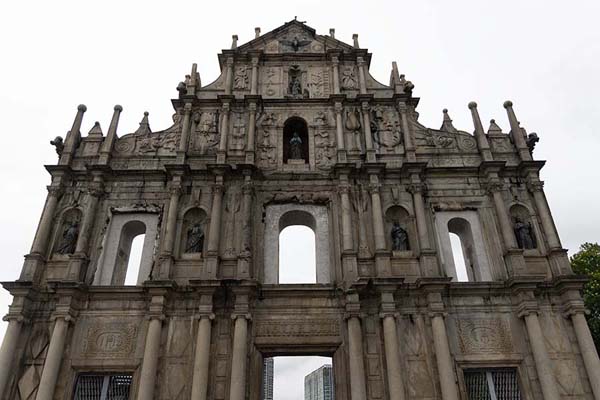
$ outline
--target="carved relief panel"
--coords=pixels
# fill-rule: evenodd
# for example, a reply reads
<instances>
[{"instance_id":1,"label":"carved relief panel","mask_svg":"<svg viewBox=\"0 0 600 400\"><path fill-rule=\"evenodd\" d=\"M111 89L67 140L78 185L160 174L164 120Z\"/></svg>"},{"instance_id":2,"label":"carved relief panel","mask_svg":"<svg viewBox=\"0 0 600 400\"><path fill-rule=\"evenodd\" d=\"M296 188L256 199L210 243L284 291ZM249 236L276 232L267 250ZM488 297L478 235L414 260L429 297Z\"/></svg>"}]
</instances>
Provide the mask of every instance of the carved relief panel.
<instances>
[{"instance_id":1,"label":"carved relief panel","mask_svg":"<svg viewBox=\"0 0 600 400\"><path fill-rule=\"evenodd\" d=\"M200 112L196 112L192 114L191 135L190 142L190 153L194 153L200 155L214 155L216 151L220 139L219 134L219 111L216 109L211 109Z\"/></svg>"}]
</instances>

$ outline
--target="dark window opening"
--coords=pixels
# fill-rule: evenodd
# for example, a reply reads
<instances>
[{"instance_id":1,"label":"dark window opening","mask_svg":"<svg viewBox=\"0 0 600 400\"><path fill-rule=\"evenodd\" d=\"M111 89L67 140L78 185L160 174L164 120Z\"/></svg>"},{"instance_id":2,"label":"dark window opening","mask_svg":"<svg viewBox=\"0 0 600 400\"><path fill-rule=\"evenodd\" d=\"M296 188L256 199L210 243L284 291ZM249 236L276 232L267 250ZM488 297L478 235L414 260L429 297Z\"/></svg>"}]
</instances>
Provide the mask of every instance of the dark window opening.
<instances>
[{"instance_id":1,"label":"dark window opening","mask_svg":"<svg viewBox=\"0 0 600 400\"><path fill-rule=\"evenodd\" d=\"M501 369L467 370L464 373L467 395L469 400L519 400L521 399L516 370L509 368Z\"/></svg>"},{"instance_id":2,"label":"dark window opening","mask_svg":"<svg viewBox=\"0 0 600 400\"><path fill-rule=\"evenodd\" d=\"M307 163L309 159L308 130L307 124L305 120L299 117L291 117L284 123L283 138L283 159L284 163Z\"/></svg>"},{"instance_id":3,"label":"dark window opening","mask_svg":"<svg viewBox=\"0 0 600 400\"><path fill-rule=\"evenodd\" d=\"M128 374L98 375L88 374L83 374L78 376L73 399L76 400L128 400L132 380L132 376Z\"/></svg>"}]
</instances>

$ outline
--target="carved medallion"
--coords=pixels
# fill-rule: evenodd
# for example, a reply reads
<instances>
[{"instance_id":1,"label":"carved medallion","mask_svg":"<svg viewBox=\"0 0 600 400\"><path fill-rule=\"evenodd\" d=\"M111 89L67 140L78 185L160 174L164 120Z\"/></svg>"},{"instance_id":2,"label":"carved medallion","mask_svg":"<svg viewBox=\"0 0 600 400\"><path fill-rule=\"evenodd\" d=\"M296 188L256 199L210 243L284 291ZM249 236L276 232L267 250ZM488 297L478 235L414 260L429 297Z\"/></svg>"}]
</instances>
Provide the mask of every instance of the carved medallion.
<instances>
[{"instance_id":1,"label":"carved medallion","mask_svg":"<svg viewBox=\"0 0 600 400\"><path fill-rule=\"evenodd\" d=\"M475 319L471 320L461 320L457 323L460 336L460 345L463 353L509 353L513 351L512 339L508 328L505 321L498 319Z\"/></svg>"},{"instance_id":2,"label":"carved medallion","mask_svg":"<svg viewBox=\"0 0 600 400\"><path fill-rule=\"evenodd\" d=\"M111 358L127 356L131 354L134 350L135 340L137 336L137 328L135 324L110 323L106 324L100 324L91 326L86 333L82 345L82 353L87 356L102 358Z\"/></svg>"},{"instance_id":3,"label":"carved medallion","mask_svg":"<svg viewBox=\"0 0 600 400\"><path fill-rule=\"evenodd\" d=\"M338 336L340 333L339 321L331 319L308 319L304 320L267 321L258 322L255 329L255 333L257 337L279 337L298 336L303 337L326 336Z\"/></svg>"}]
</instances>

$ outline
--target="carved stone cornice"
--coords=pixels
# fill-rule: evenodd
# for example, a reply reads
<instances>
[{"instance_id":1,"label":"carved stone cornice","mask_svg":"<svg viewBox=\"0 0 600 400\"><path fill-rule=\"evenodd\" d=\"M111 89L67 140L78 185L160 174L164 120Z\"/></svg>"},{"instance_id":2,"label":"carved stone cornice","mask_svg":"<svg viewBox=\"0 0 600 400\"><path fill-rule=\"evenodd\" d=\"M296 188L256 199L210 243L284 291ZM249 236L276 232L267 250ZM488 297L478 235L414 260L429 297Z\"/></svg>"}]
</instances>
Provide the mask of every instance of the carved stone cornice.
<instances>
[{"instance_id":1,"label":"carved stone cornice","mask_svg":"<svg viewBox=\"0 0 600 400\"><path fill-rule=\"evenodd\" d=\"M495 180L497 181L491 181L487 182L484 186L485 189L488 194L492 194L495 192L500 192L504 190L505 189L505 185L503 182L499 181Z\"/></svg>"},{"instance_id":2,"label":"carved stone cornice","mask_svg":"<svg viewBox=\"0 0 600 400\"><path fill-rule=\"evenodd\" d=\"M59 197L64 193L64 189L62 186L51 185L47 186L48 195L55 197Z\"/></svg>"}]
</instances>

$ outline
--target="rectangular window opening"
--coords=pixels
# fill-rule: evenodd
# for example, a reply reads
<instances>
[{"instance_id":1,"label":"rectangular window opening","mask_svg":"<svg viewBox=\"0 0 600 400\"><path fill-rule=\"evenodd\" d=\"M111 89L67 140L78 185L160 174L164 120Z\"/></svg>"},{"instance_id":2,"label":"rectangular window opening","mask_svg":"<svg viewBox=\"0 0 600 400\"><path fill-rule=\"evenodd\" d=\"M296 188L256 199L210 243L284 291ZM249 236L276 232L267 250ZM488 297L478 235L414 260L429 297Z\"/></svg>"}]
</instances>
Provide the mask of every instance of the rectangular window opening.
<instances>
[{"instance_id":1,"label":"rectangular window opening","mask_svg":"<svg viewBox=\"0 0 600 400\"><path fill-rule=\"evenodd\" d=\"M521 396L518 381L516 368L499 368L497 369L488 369L466 370L464 372L465 383L467 394L469 400L521 400Z\"/></svg>"},{"instance_id":2,"label":"rectangular window opening","mask_svg":"<svg viewBox=\"0 0 600 400\"><path fill-rule=\"evenodd\" d=\"M331 357L315 356L277 356L275 357L264 357L263 362L262 400L335 400L335 393L332 359Z\"/></svg>"},{"instance_id":3,"label":"rectangular window opening","mask_svg":"<svg viewBox=\"0 0 600 400\"><path fill-rule=\"evenodd\" d=\"M77 379L73 400L128 400L132 378L132 374L80 374Z\"/></svg>"}]
</instances>

